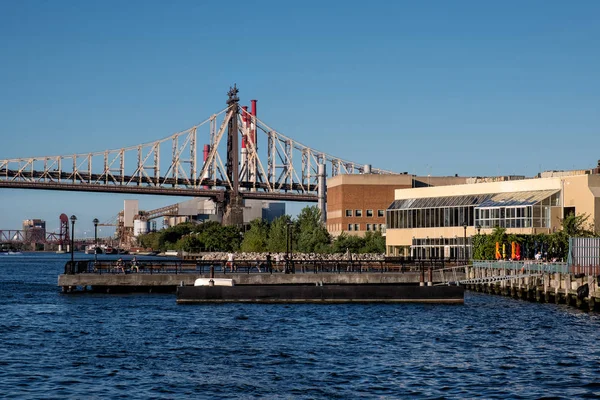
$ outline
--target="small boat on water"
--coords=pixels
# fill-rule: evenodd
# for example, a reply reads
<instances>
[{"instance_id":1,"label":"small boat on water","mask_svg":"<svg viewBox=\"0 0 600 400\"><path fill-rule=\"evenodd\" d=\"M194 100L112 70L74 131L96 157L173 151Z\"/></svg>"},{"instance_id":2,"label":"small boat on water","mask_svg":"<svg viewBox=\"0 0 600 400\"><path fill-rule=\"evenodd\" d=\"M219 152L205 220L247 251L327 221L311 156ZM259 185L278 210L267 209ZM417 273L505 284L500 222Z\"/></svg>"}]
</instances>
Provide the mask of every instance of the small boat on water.
<instances>
[{"instance_id":1,"label":"small boat on water","mask_svg":"<svg viewBox=\"0 0 600 400\"><path fill-rule=\"evenodd\" d=\"M114 255L119 254L128 254L130 253L126 250L120 248L108 246L102 249L105 255L106 254L110 254Z\"/></svg>"},{"instance_id":2,"label":"small boat on water","mask_svg":"<svg viewBox=\"0 0 600 400\"><path fill-rule=\"evenodd\" d=\"M22 252L14 250L4 249L0 249L0 255L22 255Z\"/></svg>"},{"instance_id":3,"label":"small boat on water","mask_svg":"<svg viewBox=\"0 0 600 400\"><path fill-rule=\"evenodd\" d=\"M103 250L102 247L98 246L97 247L93 245L88 245L87 247L86 245L85 253L88 254L103 254Z\"/></svg>"}]
</instances>

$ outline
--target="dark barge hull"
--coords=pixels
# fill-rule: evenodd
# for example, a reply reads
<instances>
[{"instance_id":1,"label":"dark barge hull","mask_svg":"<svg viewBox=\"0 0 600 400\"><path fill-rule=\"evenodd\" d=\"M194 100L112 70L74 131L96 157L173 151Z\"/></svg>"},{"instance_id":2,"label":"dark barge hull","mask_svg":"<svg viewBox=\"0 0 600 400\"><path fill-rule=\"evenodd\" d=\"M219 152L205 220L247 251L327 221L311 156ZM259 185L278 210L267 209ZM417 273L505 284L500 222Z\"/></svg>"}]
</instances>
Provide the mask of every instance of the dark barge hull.
<instances>
[{"instance_id":1,"label":"dark barge hull","mask_svg":"<svg viewBox=\"0 0 600 400\"><path fill-rule=\"evenodd\" d=\"M391 303L437 303L464 304L464 286L416 286L383 284L385 285L325 285L321 286L311 285L255 285L221 286L181 286L177 288L177 303L182 304L207 303L228 303L232 302L253 303Z\"/></svg>"}]
</instances>

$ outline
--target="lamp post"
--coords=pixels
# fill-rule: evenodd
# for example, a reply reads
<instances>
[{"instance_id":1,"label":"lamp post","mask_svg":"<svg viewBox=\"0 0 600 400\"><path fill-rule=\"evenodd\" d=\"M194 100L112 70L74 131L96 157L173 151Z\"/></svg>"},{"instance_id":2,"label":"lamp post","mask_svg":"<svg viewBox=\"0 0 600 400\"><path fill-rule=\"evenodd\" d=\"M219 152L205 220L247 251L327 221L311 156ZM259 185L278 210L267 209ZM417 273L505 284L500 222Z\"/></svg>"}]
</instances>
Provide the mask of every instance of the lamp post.
<instances>
[{"instance_id":1,"label":"lamp post","mask_svg":"<svg viewBox=\"0 0 600 400\"><path fill-rule=\"evenodd\" d=\"M94 264L98 263L97 262L97 251L98 247L97 242L97 229L99 221L97 218L95 218L93 219L94 229Z\"/></svg>"},{"instance_id":2,"label":"lamp post","mask_svg":"<svg viewBox=\"0 0 600 400\"><path fill-rule=\"evenodd\" d=\"M466 238L467 222L465 221L463 222L464 234L463 249L463 253L465 261L465 264L467 261L467 253Z\"/></svg>"},{"instance_id":3,"label":"lamp post","mask_svg":"<svg viewBox=\"0 0 600 400\"><path fill-rule=\"evenodd\" d=\"M477 231L477 234L480 235L481 227L478 223L476 227Z\"/></svg>"},{"instance_id":4,"label":"lamp post","mask_svg":"<svg viewBox=\"0 0 600 400\"><path fill-rule=\"evenodd\" d=\"M73 268L72 272L73 271L74 273L74 228L75 222L77 219L78 218L74 215L73 214L70 218L72 224L71 233L71 268Z\"/></svg>"},{"instance_id":5,"label":"lamp post","mask_svg":"<svg viewBox=\"0 0 600 400\"><path fill-rule=\"evenodd\" d=\"M286 225L286 258L284 270L284 273L289 274L290 272L290 257L291 241L290 237L291 225L291 221L288 221Z\"/></svg>"},{"instance_id":6,"label":"lamp post","mask_svg":"<svg viewBox=\"0 0 600 400\"><path fill-rule=\"evenodd\" d=\"M295 267L293 259L293 223L290 222L289 224L290 238L290 257L291 273L295 274Z\"/></svg>"}]
</instances>

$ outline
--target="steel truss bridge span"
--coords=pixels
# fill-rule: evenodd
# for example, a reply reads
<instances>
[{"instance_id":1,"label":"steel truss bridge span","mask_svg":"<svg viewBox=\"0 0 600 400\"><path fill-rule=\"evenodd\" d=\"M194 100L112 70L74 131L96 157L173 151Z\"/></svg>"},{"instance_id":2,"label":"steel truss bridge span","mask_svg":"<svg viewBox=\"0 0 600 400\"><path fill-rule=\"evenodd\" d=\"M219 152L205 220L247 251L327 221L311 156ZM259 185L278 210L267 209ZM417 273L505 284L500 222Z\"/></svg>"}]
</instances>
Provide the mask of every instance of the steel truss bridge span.
<instances>
[{"instance_id":1,"label":"steel truss bridge span","mask_svg":"<svg viewBox=\"0 0 600 400\"><path fill-rule=\"evenodd\" d=\"M192 188L187 187L183 184L172 183L170 187L162 185L107 185L100 183L90 183L86 181L79 181L72 183L58 179L51 181L16 180L12 181L0 179L0 188L28 189L47 190L91 192L122 193L175 196L207 197L219 202L224 200L226 191L222 189L203 189L202 187ZM317 202L317 195L312 193L304 193L295 185L284 185L282 188L283 192L250 192L244 193L244 198L290 201ZM220 181L207 181L211 187L218 187L224 184ZM13 171L8 171L6 177L15 176ZM241 182L241 188L249 187L247 183ZM264 185L256 185L260 187Z\"/></svg>"},{"instance_id":2,"label":"steel truss bridge span","mask_svg":"<svg viewBox=\"0 0 600 400\"><path fill-rule=\"evenodd\" d=\"M204 121L185 130L155 141L117 149L67 155L19 158L0 160L0 187L11 188L145 194L180 196L209 197L228 206L237 207L244 198L293 201L316 201L324 199L325 176L329 168L329 175L370 173L385 174L393 173L346 160L312 149L273 129L257 117L255 100L251 112L239 105L238 90L235 85L228 92L227 107Z\"/></svg>"}]
</instances>

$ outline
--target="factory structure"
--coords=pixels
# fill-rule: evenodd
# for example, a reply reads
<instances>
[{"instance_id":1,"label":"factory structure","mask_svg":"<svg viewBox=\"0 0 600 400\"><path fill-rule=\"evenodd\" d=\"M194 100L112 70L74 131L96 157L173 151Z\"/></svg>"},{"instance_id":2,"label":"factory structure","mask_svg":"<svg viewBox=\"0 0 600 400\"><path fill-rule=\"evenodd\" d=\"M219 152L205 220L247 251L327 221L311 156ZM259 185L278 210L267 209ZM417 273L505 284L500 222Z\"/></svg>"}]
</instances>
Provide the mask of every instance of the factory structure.
<instances>
[{"instance_id":1,"label":"factory structure","mask_svg":"<svg viewBox=\"0 0 600 400\"><path fill-rule=\"evenodd\" d=\"M46 240L46 221L39 219L28 219L23 221L22 227L23 233L23 239L29 243L33 243L35 247L35 243L44 243Z\"/></svg>"},{"instance_id":2,"label":"factory structure","mask_svg":"<svg viewBox=\"0 0 600 400\"><path fill-rule=\"evenodd\" d=\"M223 215L214 201L204 198L195 198L190 200L148 211L140 209L138 200L125 200L123 209L119 214L117 224L116 235L119 239L121 246L126 247L135 245L135 238L146 233L188 222L203 223L209 221L222 222ZM258 200L245 200L243 210L243 217L244 225L249 225L253 219L262 219L270 222L279 217L285 215L285 203L281 202Z\"/></svg>"}]
</instances>

